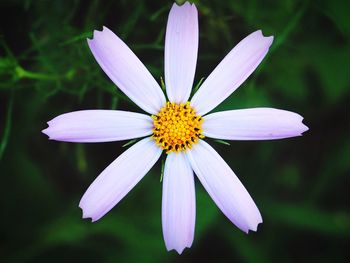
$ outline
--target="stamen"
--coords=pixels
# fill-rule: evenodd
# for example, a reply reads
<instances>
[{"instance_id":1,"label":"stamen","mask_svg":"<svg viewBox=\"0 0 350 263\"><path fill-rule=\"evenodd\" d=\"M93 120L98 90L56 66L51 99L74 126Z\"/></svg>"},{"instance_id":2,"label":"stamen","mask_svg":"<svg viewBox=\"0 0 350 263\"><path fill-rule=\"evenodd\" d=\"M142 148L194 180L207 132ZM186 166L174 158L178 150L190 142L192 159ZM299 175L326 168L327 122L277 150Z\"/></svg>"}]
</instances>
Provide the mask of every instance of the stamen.
<instances>
[{"instance_id":1,"label":"stamen","mask_svg":"<svg viewBox=\"0 0 350 263\"><path fill-rule=\"evenodd\" d=\"M199 138L203 138L201 126L203 121L202 117L195 114L195 110L191 107L189 102L179 104L167 102L157 115L152 115L154 125L152 138L155 140L156 144L168 153L175 152L186 151L186 149L190 149L192 145L198 142Z\"/></svg>"}]
</instances>

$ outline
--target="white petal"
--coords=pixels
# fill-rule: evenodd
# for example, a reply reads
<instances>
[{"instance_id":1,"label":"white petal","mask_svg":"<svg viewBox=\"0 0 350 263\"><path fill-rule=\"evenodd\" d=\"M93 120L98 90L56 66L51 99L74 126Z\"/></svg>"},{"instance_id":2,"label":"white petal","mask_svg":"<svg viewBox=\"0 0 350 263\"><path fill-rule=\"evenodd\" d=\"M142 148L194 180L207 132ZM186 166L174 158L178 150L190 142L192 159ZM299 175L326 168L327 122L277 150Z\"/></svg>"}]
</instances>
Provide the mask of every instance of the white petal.
<instances>
[{"instance_id":1,"label":"white petal","mask_svg":"<svg viewBox=\"0 0 350 263\"><path fill-rule=\"evenodd\" d=\"M49 136L50 139L54 140L70 142L102 142L124 140L146 136L152 134L153 121L151 117L143 114L125 111L107 110L81 110L60 115L48 122L49 127L41 132Z\"/></svg>"},{"instance_id":2,"label":"white petal","mask_svg":"<svg viewBox=\"0 0 350 263\"><path fill-rule=\"evenodd\" d=\"M195 72L197 59L198 45L198 13L195 5L187 2L181 6L178 6L175 2L173 5L170 12L167 25L165 43L165 79L167 94L170 101L177 103L186 102L190 95L193 83Z\"/></svg>"},{"instance_id":3,"label":"white petal","mask_svg":"<svg viewBox=\"0 0 350 263\"><path fill-rule=\"evenodd\" d=\"M165 165L163 184L162 211L162 223L164 240L168 251L174 249L180 254L187 247L189 248L192 244L194 236L195 222L195 193L193 171L184 153L172 153L168 154Z\"/></svg>"},{"instance_id":4,"label":"white petal","mask_svg":"<svg viewBox=\"0 0 350 263\"><path fill-rule=\"evenodd\" d=\"M103 26L103 31L94 31L94 36L92 40L88 39L88 44L95 58L103 70L116 85L133 101L142 109L151 114L155 114L165 105L165 98L163 93L156 81L142 63L123 41L107 28Z\"/></svg>"},{"instance_id":5,"label":"white petal","mask_svg":"<svg viewBox=\"0 0 350 263\"><path fill-rule=\"evenodd\" d=\"M267 53L270 46L273 40L273 36L267 37L263 37L261 30L259 30L249 35L245 38L232 49L214 70L204 82L200 88L193 97L190 104L196 109L198 115L204 115L213 109L229 96L233 92L245 81L260 63Z\"/></svg>"},{"instance_id":6,"label":"white petal","mask_svg":"<svg viewBox=\"0 0 350 263\"><path fill-rule=\"evenodd\" d=\"M219 154L208 144L201 139L197 144L194 145L187 155L193 169L202 184L216 204L227 217L239 228L246 233L250 230L256 231L258 224L262 222L262 219L259 211L249 194L240 181Z\"/></svg>"},{"instance_id":7,"label":"white petal","mask_svg":"<svg viewBox=\"0 0 350 263\"><path fill-rule=\"evenodd\" d=\"M79 206L83 211L83 218L92 218L92 222L98 220L113 208L147 173L149 171L159 158L162 152L161 148L158 147L150 137L148 137L140 141L131 147L122 154L103 171L95 180L86 191L81 200Z\"/></svg>"},{"instance_id":8,"label":"white petal","mask_svg":"<svg viewBox=\"0 0 350 263\"><path fill-rule=\"evenodd\" d=\"M213 113L203 117L204 119L202 126L205 136L219 139L238 140L265 140L278 139L299 136L309 129L302 123L303 117L296 113L288 111L270 108L250 108L252 109L232 110Z\"/></svg>"}]
</instances>

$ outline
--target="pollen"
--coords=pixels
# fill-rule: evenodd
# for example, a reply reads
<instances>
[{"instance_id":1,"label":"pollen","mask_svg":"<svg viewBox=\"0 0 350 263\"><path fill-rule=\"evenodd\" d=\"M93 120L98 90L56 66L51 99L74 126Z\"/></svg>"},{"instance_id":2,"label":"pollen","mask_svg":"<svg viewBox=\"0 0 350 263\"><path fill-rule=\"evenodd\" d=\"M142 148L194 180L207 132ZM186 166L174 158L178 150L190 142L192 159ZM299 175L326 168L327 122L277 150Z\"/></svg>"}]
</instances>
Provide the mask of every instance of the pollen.
<instances>
[{"instance_id":1,"label":"pollen","mask_svg":"<svg viewBox=\"0 0 350 263\"><path fill-rule=\"evenodd\" d=\"M176 152L185 151L191 148L193 144L197 143L200 138L204 138L201 127L203 120L201 116L196 115L195 110L191 107L189 102L177 104L172 102L167 102L165 106L160 111L157 115L152 115L154 125L152 138L155 140L156 144L164 150L168 154L172 152Z\"/></svg>"}]
</instances>

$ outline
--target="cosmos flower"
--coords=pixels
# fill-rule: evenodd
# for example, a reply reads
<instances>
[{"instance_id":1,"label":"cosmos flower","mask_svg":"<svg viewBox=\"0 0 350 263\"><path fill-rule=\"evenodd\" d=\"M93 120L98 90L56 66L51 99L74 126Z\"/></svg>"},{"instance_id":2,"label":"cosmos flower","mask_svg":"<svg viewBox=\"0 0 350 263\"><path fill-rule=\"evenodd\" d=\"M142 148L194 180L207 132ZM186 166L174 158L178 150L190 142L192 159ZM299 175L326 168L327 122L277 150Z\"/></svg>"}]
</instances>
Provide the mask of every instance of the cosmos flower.
<instances>
[{"instance_id":1,"label":"cosmos flower","mask_svg":"<svg viewBox=\"0 0 350 263\"><path fill-rule=\"evenodd\" d=\"M302 122L302 117L296 113L272 108L256 108L225 111L207 114L212 110L240 86L256 68L267 53L273 41L273 37L264 37L260 30L249 35L236 45L219 64L203 83L190 100L190 95L193 84L197 59L198 43L198 14L195 5L188 2L181 6L174 4L170 12L166 29L165 48L165 83L167 100L161 88L143 64L121 39L105 26L102 31L95 31L92 39L88 39L88 44L96 60L111 80L136 104L149 115L145 114L116 110L84 110L63 114L48 122L49 127L43 131L51 140L86 143L114 141L142 138L125 151L100 174L83 195L79 205L83 212L83 218L90 218L94 221L98 220L113 208L146 174L159 159L164 150L166 157L163 182L162 203L162 224L164 240L168 250L175 249L179 254L193 243L195 224L195 198L194 173L221 211L242 231L256 230L258 224L262 222L260 212L249 194L235 174L222 158L203 138L207 137L228 140L269 140L299 136L308 129Z\"/></svg>"}]
</instances>

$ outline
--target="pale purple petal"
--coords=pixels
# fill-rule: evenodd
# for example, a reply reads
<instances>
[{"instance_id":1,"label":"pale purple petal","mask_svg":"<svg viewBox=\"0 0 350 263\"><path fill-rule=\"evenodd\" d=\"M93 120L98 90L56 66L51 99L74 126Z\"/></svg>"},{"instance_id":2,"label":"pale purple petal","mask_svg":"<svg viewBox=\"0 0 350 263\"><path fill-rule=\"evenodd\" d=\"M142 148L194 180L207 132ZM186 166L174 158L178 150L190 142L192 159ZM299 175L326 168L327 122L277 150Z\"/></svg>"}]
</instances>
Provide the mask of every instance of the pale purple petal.
<instances>
[{"instance_id":1,"label":"pale purple petal","mask_svg":"<svg viewBox=\"0 0 350 263\"><path fill-rule=\"evenodd\" d=\"M133 101L142 109L151 114L155 114L165 105L165 97L161 89L153 77L142 63L123 41L107 28L103 26L103 31L94 31L93 39L88 39L88 44L95 58L103 70L116 85Z\"/></svg>"},{"instance_id":2,"label":"pale purple petal","mask_svg":"<svg viewBox=\"0 0 350 263\"><path fill-rule=\"evenodd\" d=\"M147 173L149 171L159 158L162 152L161 148L156 145L152 139L149 137L140 141L131 147L122 154L103 171L95 180L86 191L81 200L79 206L83 211L83 218L90 218L94 221L98 220L113 208Z\"/></svg>"},{"instance_id":3,"label":"pale purple petal","mask_svg":"<svg viewBox=\"0 0 350 263\"><path fill-rule=\"evenodd\" d=\"M48 122L49 127L41 132L49 136L50 139L59 141L74 142L103 142L124 140L142 137L152 134L153 121L150 116L143 114L125 111L109 110L81 110L60 115Z\"/></svg>"},{"instance_id":4,"label":"pale purple petal","mask_svg":"<svg viewBox=\"0 0 350 263\"><path fill-rule=\"evenodd\" d=\"M187 101L190 95L193 83L195 72L197 59L198 45L198 13L195 5L188 2L179 7L175 2L173 5L170 12L167 25L165 43L165 77L166 89L169 100L176 103L183 103Z\"/></svg>"},{"instance_id":5,"label":"pale purple petal","mask_svg":"<svg viewBox=\"0 0 350 263\"><path fill-rule=\"evenodd\" d=\"M239 228L246 233L250 230L257 231L257 225L262 222L262 219L259 211L249 194L235 174L217 152L208 144L201 139L197 144L193 145L192 149L188 151L187 155L193 169L202 184L216 204L227 217Z\"/></svg>"},{"instance_id":6,"label":"pale purple petal","mask_svg":"<svg viewBox=\"0 0 350 263\"><path fill-rule=\"evenodd\" d=\"M303 117L296 113L288 111L271 108L250 108L252 109L247 109L224 111L210 114L204 117L202 128L205 136L214 138L232 140L268 140L285 138L297 136L301 136L301 134L309 129L302 123Z\"/></svg>"},{"instance_id":7,"label":"pale purple petal","mask_svg":"<svg viewBox=\"0 0 350 263\"><path fill-rule=\"evenodd\" d=\"M273 36L267 37L263 37L261 30L259 30L249 35L245 38L232 49L208 77L193 97L190 104L196 109L198 115L204 115L213 109L224 100L242 84L250 75L260 63L267 53L270 46L273 40Z\"/></svg>"},{"instance_id":8,"label":"pale purple petal","mask_svg":"<svg viewBox=\"0 0 350 263\"><path fill-rule=\"evenodd\" d=\"M172 153L168 154L165 165L163 183L162 212L162 223L164 240L168 251L174 249L180 254L187 247L189 248L192 244L194 236L195 222L195 197L194 178L192 169L184 153L180 152L181 153Z\"/></svg>"}]
</instances>

